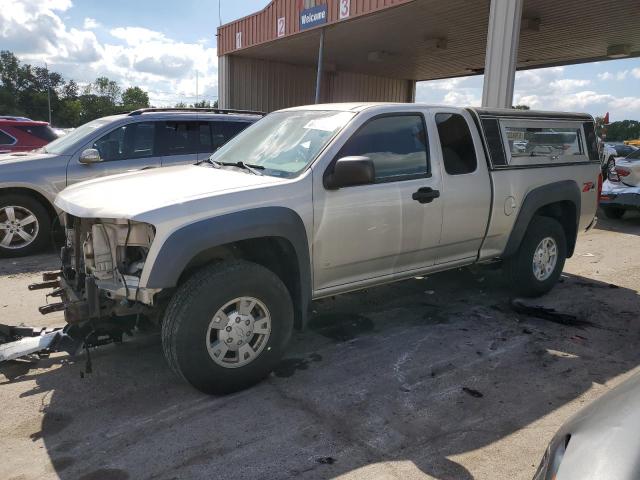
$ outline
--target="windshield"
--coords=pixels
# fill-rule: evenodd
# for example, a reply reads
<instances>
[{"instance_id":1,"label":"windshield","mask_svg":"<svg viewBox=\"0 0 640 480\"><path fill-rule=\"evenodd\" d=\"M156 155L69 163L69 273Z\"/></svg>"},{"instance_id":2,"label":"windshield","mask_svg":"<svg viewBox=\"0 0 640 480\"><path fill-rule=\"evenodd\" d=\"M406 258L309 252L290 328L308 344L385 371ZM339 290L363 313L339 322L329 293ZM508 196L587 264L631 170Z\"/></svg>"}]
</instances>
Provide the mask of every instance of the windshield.
<instances>
[{"instance_id":1,"label":"windshield","mask_svg":"<svg viewBox=\"0 0 640 480\"><path fill-rule=\"evenodd\" d=\"M110 121L106 119L98 119L83 125L74 130L66 135L59 138L48 144L44 148L45 153L59 154L64 154L67 148L75 143L82 138L90 134Z\"/></svg>"},{"instance_id":2,"label":"windshield","mask_svg":"<svg viewBox=\"0 0 640 480\"><path fill-rule=\"evenodd\" d=\"M222 163L234 163L241 162L262 167L261 173L286 178L293 178L306 168L329 142L354 116L353 112L313 111L289 111L272 113L245 130L211 156L211 160Z\"/></svg>"},{"instance_id":3,"label":"windshield","mask_svg":"<svg viewBox=\"0 0 640 480\"><path fill-rule=\"evenodd\" d=\"M638 149L636 150L626 157L626 159L630 159L634 160L636 159L640 159L640 149Z\"/></svg>"}]
</instances>

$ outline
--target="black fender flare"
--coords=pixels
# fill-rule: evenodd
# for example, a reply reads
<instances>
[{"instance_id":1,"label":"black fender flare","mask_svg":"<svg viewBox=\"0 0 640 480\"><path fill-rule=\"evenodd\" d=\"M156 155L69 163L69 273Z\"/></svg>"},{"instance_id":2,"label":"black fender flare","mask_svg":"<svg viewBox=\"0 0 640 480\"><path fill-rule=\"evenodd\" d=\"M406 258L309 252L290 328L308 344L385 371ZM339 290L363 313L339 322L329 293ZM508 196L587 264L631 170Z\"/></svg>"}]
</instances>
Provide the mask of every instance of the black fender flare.
<instances>
[{"instance_id":1,"label":"black fender flare","mask_svg":"<svg viewBox=\"0 0 640 480\"><path fill-rule=\"evenodd\" d=\"M530 222L536 212L547 205L564 201L568 201L574 204L576 215L574 229L575 234L567 236L567 252L569 257L572 256L575 246L581 210L581 192L576 182L572 180L563 180L565 181L556 182L538 187L528 192L524 199L513 228L502 256L504 258L508 257L516 253L523 239Z\"/></svg>"},{"instance_id":2,"label":"black fender flare","mask_svg":"<svg viewBox=\"0 0 640 480\"><path fill-rule=\"evenodd\" d=\"M299 303L296 309L304 326L311 300L312 278L308 239L303 221L294 210L284 207L261 207L204 219L182 227L171 234L160 248L152 266L146 284L147 288L167 289L177 286L179 278L192 260L201 253L212 248L244 240L268 237L283 238L291 243L295 251L299 275Z\"/></svg>"}]
</instances>

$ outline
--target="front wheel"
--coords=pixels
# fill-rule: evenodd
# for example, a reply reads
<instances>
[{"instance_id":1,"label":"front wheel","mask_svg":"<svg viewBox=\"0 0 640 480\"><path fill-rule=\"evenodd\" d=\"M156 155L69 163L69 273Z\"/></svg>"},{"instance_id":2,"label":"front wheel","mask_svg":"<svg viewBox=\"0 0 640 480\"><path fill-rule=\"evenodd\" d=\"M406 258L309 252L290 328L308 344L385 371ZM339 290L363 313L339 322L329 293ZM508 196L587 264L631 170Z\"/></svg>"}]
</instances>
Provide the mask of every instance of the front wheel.
<instances>
[{"instance_id":1,"label":"front wheel","mask_svg":"<svg viewBox=\"0 0 640 480\"><path fill-rule=\"evenodd\" d=\"M531 221L524 238L517 252L505 261L505 269L512 288L517 294L529 297L541 296L551 290L558 280L563 269L566 258L566 238L563 227L557 220L548 217L536 216Z\"/></svg>"},{"instance_id":2,"label":"front wheel","mask_svg":"<svg viewBox=\"0 0 640 480\"><path fill-rule=\"evenodd\" d=\"M207 266L195 274L178 289L168 307L162 326L162 342L165 356L171 368L196 388L206 393L219 394L229 393L249 387L266 377L276 366L284 353L293 329L293 308L291 298L286 287L277 275L262 266L244 261L232 261Z\"/></svg>"},{"instance_id":3,"label":"front wheel","mask_svg":"<svg viewBox=\"0 0 640 480\"><path fill-rule=\"evenodd\" d=\"M51 220L46 208L39 202L30 196L18 194L8 194L0 196L0 257L16 257L29 255L42 250L49 244L51 232Z\"/></svg>"}]
</instances>

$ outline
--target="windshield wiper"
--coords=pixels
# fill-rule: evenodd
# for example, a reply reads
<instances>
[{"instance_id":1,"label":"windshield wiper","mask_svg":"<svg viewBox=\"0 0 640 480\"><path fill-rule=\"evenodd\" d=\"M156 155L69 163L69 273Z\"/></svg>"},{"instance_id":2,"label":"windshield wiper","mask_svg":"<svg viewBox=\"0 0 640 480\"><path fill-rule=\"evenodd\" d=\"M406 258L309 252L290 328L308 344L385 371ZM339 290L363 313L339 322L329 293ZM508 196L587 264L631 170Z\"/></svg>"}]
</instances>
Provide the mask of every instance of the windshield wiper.
<instances>
[{"instance_id":1,"label":"windshield wiper","mask_svg":"<svg viewBox=\"0 0 640 480\"><path fill-rule=\"evenodd\" d=\"M205 160L218 169L222 166L231 166L247 170L248 171L255 175L262 176L263 174L257 170L264 170L265 168L264 166L251 164L247 164L241 161L235 162L221 162L210 159Z\"/></svg>"}]
</instances>

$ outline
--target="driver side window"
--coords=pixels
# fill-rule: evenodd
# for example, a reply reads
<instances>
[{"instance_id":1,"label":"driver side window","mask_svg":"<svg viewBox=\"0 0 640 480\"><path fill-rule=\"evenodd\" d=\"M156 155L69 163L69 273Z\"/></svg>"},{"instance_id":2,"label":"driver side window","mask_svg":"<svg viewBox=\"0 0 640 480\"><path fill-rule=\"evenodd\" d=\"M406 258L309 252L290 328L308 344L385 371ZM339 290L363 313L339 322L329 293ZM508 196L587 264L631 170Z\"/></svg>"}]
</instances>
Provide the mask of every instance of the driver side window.
<instances>
[{"instance_id":1,"label":"driver side window","mask_svg":"<svg viewBox=\"0 0 640 480\"><path fill-rule=\"evenodd\" d=\"M134 123L122 126L112 131L98 140L93 144L93 148L98 150L103 161L113 161L151 157L155 155L155 125L151 122L144 122L140 123Z\"/></svg>"},{"instance_id":2,"label":"driver side window","mask_svg":"<svg viewBox=\"0 0 640 480\"><path fill-rule=\"evenodd\" d=\"M373 162L375 167L376 183L406 180L421 177L426 177L429 173L428 167L427 138L423 118L419 113L414 115L399 115L378 117L371 120L352 136L342 148L337 158L341 158L349 156L362 156L370 158Z\"/></svg>"}]
</instances>

